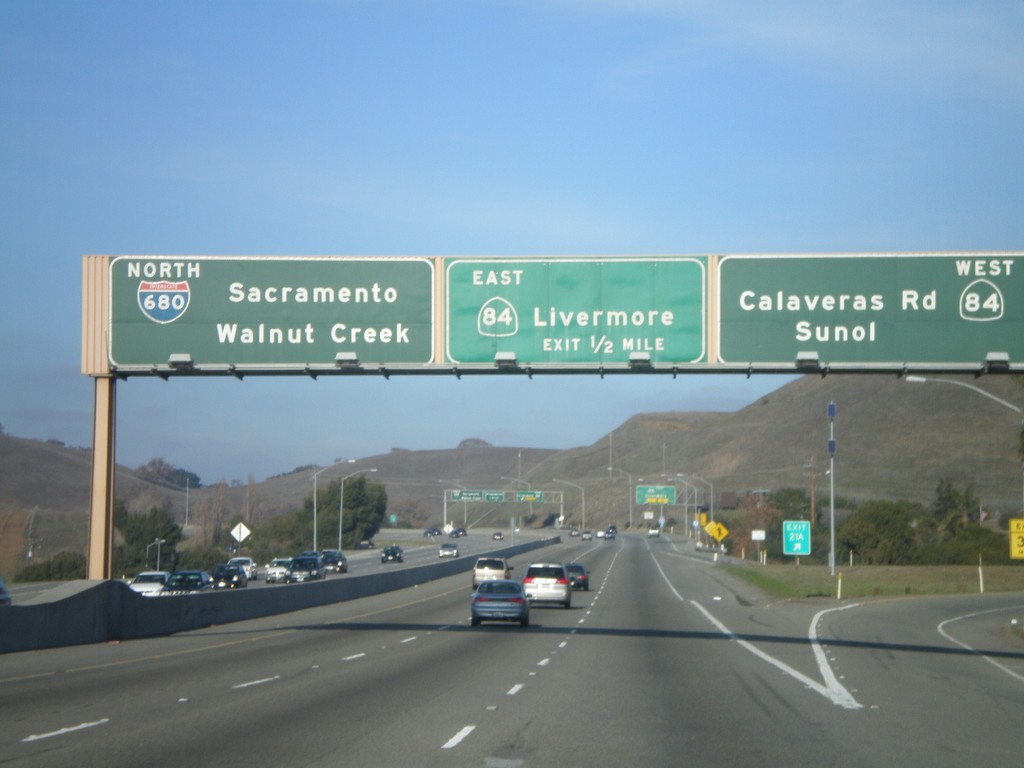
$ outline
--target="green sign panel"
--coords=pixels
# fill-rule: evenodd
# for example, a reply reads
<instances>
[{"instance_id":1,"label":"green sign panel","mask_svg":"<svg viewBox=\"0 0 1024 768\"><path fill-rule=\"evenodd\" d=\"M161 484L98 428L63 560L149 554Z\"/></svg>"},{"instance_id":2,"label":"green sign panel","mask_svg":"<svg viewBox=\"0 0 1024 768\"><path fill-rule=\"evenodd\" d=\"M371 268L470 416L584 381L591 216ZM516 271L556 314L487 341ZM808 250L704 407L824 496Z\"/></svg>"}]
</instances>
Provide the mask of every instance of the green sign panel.
<instances>
[{"instance_id":1,"label":"green sign panel","mask_svg":"<svg viewBox=\"0 0 1024 768\"><path fill-rule=\"evenodd\" d=\"M810 555L811 551L811 525L809 521L783 521L783 554L795 556Z\"/></svg>"},{"instance_id":2,"label":"green sign panel","mask_svg":"<svg viewBox=\"0 0 1024 768\"><path fill-rule=\"evenodd\" d=\"M541 491L516 491L516 500L519 502L543 502L544 498L544 493Z\"/></svg>"},{"instance_id":3,"label":"green sign panel","mask_svg":"<svg viewBox=\"0 0 1024 768\"><path fill-rule=\"evenodd\" d=\"M1024 359L1024 254L733 256L722 256L718 266L718 361L724 363L793 363L800 353L816 353L820 363L883 364L981 364L990 353L1006 353L1012 361Z\"/></svg>"},{"instance_id":4,"label":"green sign panel","mask_svg":"<svg viewBox=\"0 0 1024 768\"><path fill-rule=\"evenodd\" d=\"M318 364L335 365L338 352L363 364L430 363L433 359L433 263L427 259L328 257L168 257L122 256L110 261L110 359L117 368L166 366L173 355L196 366L217 365L290 370Z\"/></svg>"},{"instance_id":5,"label":"green sign panel","mask_svg":"<svg viewBox=\"0 0 1024 768\"><path fill-rule=\"evenodd\" d=\"M519 365L540 364L591 365L627 363L639 352L653 363L693 363L705 360L706 258L691 257L566 257L562 258L530 258L446 259L446 324L448 360L454 363L494 363L497 357L509 356Z\"/></svg>"},{"instance_id":6,"label":"green sign panel","mask_svg":"<svg viewBox=\"0 0 1024 768\"><path fill-rule=\"evenodd\" d=\"M676 504L676 488L671 485L659 485L655 486L639 485L636 488L636 503L641 505L646 504Z\"/></svg>"}]
</instances>

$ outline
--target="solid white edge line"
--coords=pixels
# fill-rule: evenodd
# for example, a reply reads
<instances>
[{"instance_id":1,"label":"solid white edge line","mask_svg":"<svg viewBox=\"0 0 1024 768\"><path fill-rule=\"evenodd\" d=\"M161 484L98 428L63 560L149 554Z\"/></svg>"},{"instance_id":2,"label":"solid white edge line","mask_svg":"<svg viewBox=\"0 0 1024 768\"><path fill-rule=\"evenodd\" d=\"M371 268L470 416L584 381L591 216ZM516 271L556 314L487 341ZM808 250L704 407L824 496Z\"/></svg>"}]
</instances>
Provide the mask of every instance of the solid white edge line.
<instances>
[{"instance_id":1,"label":"solid white edge line","mask_svg":"<svg viewBox=\"0 0 1024 768\"><path fill-rule=\"evenodd\" d=\"M723 634L757 657L798 680L812 690L827 698L837 705L849 709L858 709L862 707L836 679L829 668L826 678L830 685L824 686L761 650L749 642L741 639L700 604L691 599L689 603L696 608ZM652 558L664 581L680 602L686 602L671 583L652 552ZM818 618L827 611L822 611L814 617L811 626L811 632L813 636ZM817 643L812 642L817 659L819 650ZM819 669L821 672L821 662L819 658Z\"/></svg>"},{"instance_id":2,"label":"solid white edge line","mask_svg":"<svg viewBox=\"0 0 1024 768\"><path fill-rule=\"evenodd\" d=\"M1024 677L1010 669L976 649L954 638L944 630L945 625L965 619L974 618L984 614L1009 610L1018 610L1015 608L1009 608L1003 607L964 615L945 620L937 626L937 631L948 640L975 655L979 656L1005 673L1018 680L1024 683Z\"/></svg>"},{"instance_id":3,"label":"solid white edge line","mask_svg":"<svg viewBox=\"0 0 1024 768\"><path fill-rule=\"evenodd\" d=\"M469 725L464 727L440 748L445 749L450 749L456 746L464 739L475 729L476 725Z\"/></svg>"}]
</instances>

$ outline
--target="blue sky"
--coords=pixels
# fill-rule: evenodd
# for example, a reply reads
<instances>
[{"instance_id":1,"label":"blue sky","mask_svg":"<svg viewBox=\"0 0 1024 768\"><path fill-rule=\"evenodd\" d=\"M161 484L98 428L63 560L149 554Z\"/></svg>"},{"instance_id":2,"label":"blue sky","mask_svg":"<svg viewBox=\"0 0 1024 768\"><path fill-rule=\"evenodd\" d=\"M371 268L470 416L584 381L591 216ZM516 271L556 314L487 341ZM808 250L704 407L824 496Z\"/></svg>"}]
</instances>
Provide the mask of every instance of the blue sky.
<instances>
[{"instance_id":1,"label":"blue sky","mask_svg":"<svg viewBox=\"0 0 1024 768\"><path fill-rule=\"evenodd\" d=\"M1020 2L661 2L654 0L411 2L324 0L197 2L7 0L0 4L0 349L0 422L8 433L88 446L91 439L92 382L80 374L81 254L254 254L449 255L740 253L1013 250L1024 246L1024 9ZM638 411L735 410L789 381L780 375L778 376L448 377L129 380L118 387L118 461L134 467L158 456L199 474L203 481L259 479L299 466L408 448L447 448L475 436L499 445L565 448L592 443Z\"/></svg>"}]
</instances>

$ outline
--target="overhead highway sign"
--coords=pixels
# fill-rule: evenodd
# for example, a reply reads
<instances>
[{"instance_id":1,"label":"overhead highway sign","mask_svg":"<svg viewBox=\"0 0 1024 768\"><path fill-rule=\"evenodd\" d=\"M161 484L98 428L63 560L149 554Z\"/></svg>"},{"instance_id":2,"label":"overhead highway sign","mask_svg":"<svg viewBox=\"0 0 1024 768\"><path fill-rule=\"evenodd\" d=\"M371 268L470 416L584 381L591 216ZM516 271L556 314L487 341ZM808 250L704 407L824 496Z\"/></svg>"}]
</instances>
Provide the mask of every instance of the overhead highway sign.
<instances>
[{"instance_id":1,"label":"overhead highway sign","mask_svg":"<svg viewBox=\"0 0 1024 768\"><path fill-rule=\"evenodd\" d=\"M317 365L329 368L344 364L431 363L433 358L434 265L430 259L331 257L190 257L121 256L110 260L109 357L113 370L214 367L243 369L304 370Z\"/></svg>"},{"instance_id":2,"label":"overhead highway sign","mask_svg":"<svg viewBox=\"0 0 1024 768\"><path fill-rule=\"evenodd\" d=\"M446 259L446 332L448 361L456 364L589 366L595 369L608 364L687 364L705 360L706 262L702 257L548 257L528 258Z\"/></svg>"},{"instance_id":3,"label":"overhead highway sign","mask_svg":"<svg viewBox=\"0 0 1024 768\"><path fill-rule=\"evenodd\" d=\"M1024 254L926 254L723 256L717 259L717 362L725 364L769 364L777 366L799 362L822 368L842 366L864 369L912 364L935 368L983 364L1002 366L1024 359Z\"/></svg>"}]
</instances>

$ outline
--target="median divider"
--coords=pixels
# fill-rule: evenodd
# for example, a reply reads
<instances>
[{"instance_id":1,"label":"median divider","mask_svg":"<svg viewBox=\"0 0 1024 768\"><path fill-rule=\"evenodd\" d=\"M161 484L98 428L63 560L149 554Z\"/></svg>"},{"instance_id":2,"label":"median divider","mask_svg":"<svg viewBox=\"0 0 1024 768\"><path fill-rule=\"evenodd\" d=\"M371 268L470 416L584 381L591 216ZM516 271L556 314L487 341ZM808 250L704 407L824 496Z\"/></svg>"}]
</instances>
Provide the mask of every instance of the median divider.
<instances>
[{"instance_id":1,"label":"median divider","mask_svg":"<svg viewBox=\"0 0 1024 768\"><path fill-rule=\"evenodd\" d=\"M170 635L179 632L317 607L406 588L470 571L477 559L474 555L424 565L365 575L349 574L313 582L255 589L233 590L192 594L145 597L133 591L122 581L77 581L61 591L70 593L53 601L7 607L0 611L0 653ZM508 558L560 542L561 538L557 536L481 553Z\"/></svg>"}]
</instances>

